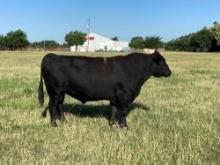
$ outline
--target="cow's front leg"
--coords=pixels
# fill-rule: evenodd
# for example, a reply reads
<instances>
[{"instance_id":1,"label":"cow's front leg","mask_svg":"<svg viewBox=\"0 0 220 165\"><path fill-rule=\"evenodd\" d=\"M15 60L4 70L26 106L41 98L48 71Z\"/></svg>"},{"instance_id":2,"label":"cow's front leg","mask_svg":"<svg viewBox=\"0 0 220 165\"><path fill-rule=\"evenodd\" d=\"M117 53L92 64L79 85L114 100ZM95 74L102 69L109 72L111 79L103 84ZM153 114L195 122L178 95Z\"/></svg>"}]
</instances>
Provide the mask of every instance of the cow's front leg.
<instances>
[{"instance_id":1,"label":"cow's front leg","mask_svg":"<svg viewBox=\"0 0 220 165\"><path fill-rule=\"evenodd\" d=\"M126 117L128 113L127 106L125 105L122 107L120 107L120 115L121 117L119 121L119 124L121 128L128 127L126 119Z\"/></svg>"},{"instance_id":2,"label":"cow's front leg","mask_svg":"<svg viewBox=\"0 0 220 165\"><path fill-rule=\"evenodd\" d=\"M126 117L128 113L128 108L127 108L129 104L130 97L128 96L131 96L127 93L128 94L121 92L122 93L118 92L118 110L120 114L120 117L119 124L121 128L126 127L128 127L126 120Z\"/></svg>"},{"instance_id":3,"label":"cow's front leg","mask_svg":"<svg viewBox=\"0 0 220 165\"><path fill-rule=\"evenodd\" d=\"M111 114L109 122L109 125L112 126L116 124L116 119L117 109L116 105L115 105L111 103L110 102L111 106Z\"/></svg>"}]
</instances>

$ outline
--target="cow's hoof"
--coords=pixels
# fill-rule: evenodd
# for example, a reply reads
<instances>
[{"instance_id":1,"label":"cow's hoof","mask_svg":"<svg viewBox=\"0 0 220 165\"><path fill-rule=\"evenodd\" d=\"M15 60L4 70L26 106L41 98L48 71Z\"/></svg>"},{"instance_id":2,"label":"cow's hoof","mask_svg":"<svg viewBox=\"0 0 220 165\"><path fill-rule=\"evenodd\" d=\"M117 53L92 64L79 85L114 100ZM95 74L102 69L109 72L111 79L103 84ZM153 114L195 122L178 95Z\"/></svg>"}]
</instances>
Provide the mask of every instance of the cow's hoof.
<instances>
[{"instance_id":1,"label":"cow's hoof","mask_svg":"<svg viewBox=\"0 0 220 165\"><path fill-rule=\"evenodd\" d=\"M128 130L129 129L127 125L126 127L123 127L120 129L124 130Z\"/></svg>"},{"instance_id":2,"label":"cow's hoof","mask_svg":"<svg viewBox=\"0 0 220 165\"><path fill-rule=\"evenodd\" d=\"M116 122L109 121L109 125L112 127L114 127L116 124Z\"/></svg>"},{"instance_id":3,"label":"cow's hoof","mask_svg":"<svg viewBox=\"0 0 220 165\"><path fill-rule=\"evenodd\" d=\"M112 129L113 128L116 128L117 126L116 122L115 124L110 125Z\"/></svg>"},{"instance_id":4,"label":"cow's hoof","mask_svg":"<svg viewBox=\"0 0 220 165\"><path fill-rule=\"evenodd\" d=\"M122 130L128 130L128 126L123 126L125 127L121 127Z\"/></svg>"},{"instance_id":5,"label":"cow's hoof","mask_svg":"<svg viewBox=\"0 0 220 165\"><path fill-rule=\"evenodd\" d=\"M127 129L128 127L128 125L126 124L119 124L121 128L123 128Z\"/></svg>"}]
</instances>

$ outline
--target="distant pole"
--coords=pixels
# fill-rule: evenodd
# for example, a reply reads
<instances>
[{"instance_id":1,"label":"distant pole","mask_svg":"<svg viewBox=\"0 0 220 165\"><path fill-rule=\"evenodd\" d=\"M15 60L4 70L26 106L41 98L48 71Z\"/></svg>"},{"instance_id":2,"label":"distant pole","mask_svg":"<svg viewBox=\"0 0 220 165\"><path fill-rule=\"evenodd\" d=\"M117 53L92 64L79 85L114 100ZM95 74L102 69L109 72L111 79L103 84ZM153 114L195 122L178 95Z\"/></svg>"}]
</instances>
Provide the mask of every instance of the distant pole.
<instances>
[{"instance_id":1,"label":"distant pole","mask_svg":"<svg viewBox=\"0 0 220 165\"><path fill-rule=\"evenodd\" d=\"M87 44L88 42L87 49L87 53L89 50L89 37L90 31L91 21L89 17L87 24Z\"/></svg>"},{"instance_id":2,"label":"distant pole","mask_svg":"<svg viewBox=\"0 0 220 165\"><path fill-rule=\"evenodd\" d=\"M45 39L44 42L44 52L46 47L45 46Z\"/></svg>"}]
</instances>

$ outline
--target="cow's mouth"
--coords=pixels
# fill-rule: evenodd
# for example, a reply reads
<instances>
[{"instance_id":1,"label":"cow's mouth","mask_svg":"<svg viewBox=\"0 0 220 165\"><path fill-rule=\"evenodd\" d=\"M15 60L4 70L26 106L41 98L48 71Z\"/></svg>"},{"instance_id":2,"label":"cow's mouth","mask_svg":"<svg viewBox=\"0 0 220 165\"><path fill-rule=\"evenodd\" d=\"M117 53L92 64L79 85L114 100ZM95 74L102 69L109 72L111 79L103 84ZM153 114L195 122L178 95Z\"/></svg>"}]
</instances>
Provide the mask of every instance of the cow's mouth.
<instances>
[{"instance_id":1,"label":"cow's mouth","mask_svg":"<svg viewBox=\"0 0 220 165\"><path fill-rule=\"evenodd\" d=\"M156 73L155 72L154 77L163 77L164 75L160 73Z\"/></svg>"},{"instance_id":2,"label":"cow's mouth","mask_svg":"<svg viewBox=\"0 0 220 165\"><path fill-rule=\"evenodd\" d=\"M167 77L171 76L172 72L170 71L169 71L163 76Z\"/></svg>"}]
</instances>

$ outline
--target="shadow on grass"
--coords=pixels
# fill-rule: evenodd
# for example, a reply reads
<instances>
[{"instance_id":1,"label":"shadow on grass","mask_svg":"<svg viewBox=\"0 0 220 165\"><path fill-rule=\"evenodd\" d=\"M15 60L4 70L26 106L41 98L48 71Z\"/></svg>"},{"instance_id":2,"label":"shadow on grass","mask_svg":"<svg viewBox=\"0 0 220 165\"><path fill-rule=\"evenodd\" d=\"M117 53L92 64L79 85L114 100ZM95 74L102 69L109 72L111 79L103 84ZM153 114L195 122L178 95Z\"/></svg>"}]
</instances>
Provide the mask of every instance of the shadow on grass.
<instances>
[{"instance_id":1,"label":"shadow on grass","mask_svg":"<svg viewBox=\"0 0 220 165\"><path fill-rule=\"evenodd\" d=\"M91 105L73 104L64 104L63 107L63 111L68 114L68 113L76 116L83 117L89 117L93 118L100 117L105 117L108 121L110 116L111 110L110 105ZM133 110L136 108L141 108L149 112L150 108L144 105L138 103L134 103L130 105L128 109L128 114Z\"/></svg>"}]
</instances>

